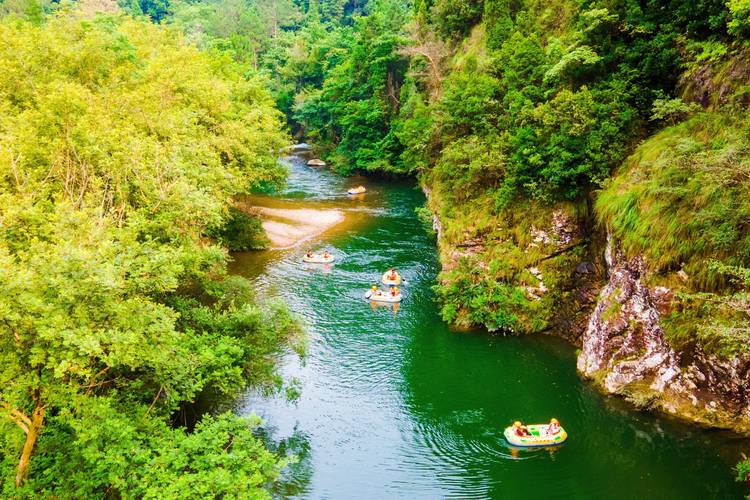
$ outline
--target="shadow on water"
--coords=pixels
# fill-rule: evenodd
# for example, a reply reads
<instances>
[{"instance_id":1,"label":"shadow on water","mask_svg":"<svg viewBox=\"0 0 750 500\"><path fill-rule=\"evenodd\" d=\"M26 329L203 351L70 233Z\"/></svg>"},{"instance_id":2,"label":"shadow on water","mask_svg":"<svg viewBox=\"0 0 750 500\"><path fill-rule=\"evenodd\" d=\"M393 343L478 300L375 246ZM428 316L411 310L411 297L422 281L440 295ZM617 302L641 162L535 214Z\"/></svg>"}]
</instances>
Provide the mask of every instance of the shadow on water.
<instances>
[{"instance_id":1,"label":"shadow on water","mask_svg":"<svg viewBox=\"0 0 750 500\"><path fill-rule=\"evenodd\" d=\"M310 244L332 249L338 263L328 267L304 266L299 263L305 248L235 255L232 271L252 279L265 294L282 296L309 325L308 355L303 363L291 356L282 365L283 376L299 378L303 392L298 402L248 393L235 405L238 414L256 413L265 420L264 437L284 452L292 450L301 460L287 470L276 495L312 498L599 498L726 499L742 498L743 487L734 482L732 467L748 442L726 433L706 431L646 413L636 412L620 399L603 397L576 376L574 348L556 338L539 336L505 337L451 332L438 316L432 287L439 268L434 241L424 232L413 211L424 199L414 184L340 178L291 159L292 177L286 191L267 203L322 204L346 211L347 221ZM516 418L538 423L554 416L561 420L571 438L557 449L520 450L509 447L502 436L503 428ZM402 289L405 297L397 312L391 307L372 307L362 296L386 268L393 265L399 268L408 282ZM365 182L369 191L362 201L342 195L347 187Z\"/></svg>"}]
</instances>

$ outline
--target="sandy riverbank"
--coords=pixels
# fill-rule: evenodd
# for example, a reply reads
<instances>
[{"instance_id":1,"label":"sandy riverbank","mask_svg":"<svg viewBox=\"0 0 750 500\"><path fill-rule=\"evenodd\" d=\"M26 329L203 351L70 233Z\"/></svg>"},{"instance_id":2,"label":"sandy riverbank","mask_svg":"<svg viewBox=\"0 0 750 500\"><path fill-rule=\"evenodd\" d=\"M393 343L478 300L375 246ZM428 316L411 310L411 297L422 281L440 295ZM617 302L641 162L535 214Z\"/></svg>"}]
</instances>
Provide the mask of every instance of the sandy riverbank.
<instances>
[{"instance_id":1,"label":"sandy riverbank","mask_svg":"<svg viewBox=\"0 0 750 500\"><path fill-rule=\"evenodd\" d=\"M271 249L283 249L296 246L321 234L327 230L344 221L344 214L342 210L328 209L290 209L259 207L254 207L254 211L260 214L263 220L262 225L271 243Z\"/></svg>"}]
</instances>

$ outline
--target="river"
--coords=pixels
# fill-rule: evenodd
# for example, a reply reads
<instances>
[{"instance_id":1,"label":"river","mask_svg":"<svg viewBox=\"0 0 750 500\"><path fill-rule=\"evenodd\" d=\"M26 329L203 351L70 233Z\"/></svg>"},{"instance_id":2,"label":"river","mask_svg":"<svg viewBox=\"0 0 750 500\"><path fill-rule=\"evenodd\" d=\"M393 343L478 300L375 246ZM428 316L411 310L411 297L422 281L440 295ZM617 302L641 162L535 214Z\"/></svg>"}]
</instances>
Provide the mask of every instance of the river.
<instances>
[{"instance_id":1,"label":"river","mask_svg":"<svg viewBox=\"0 0 750 500\"><path fill-rule=\"evenodd\" d=\"M425 201L415 184L340 178L325 170L308 168L300 158L292 156L289 186L276 197L255 198L255 202L272 206L335 208L346 210L346 221L308 245L317 248L330 248L337 258L335 266L317 268L299 263L306 246L288 250L236 254L231 271L252 279L265 294L283 297L306 322L309 333L308 354L302 362L291 356L283 362L282 374L299 379L302 392L297 402L249 393L235 406L239 414L256 413L264 419L263 435L281 452L295 452L301 461L289 467L276 494L306 498L358 499L363 498L685 499L741 499L746 489L735 481L732 468L747 442L727 433L703 430L662 417L638 412L619 399L601 396L575 374L575 349L559 339L547 336L503 337L480 332L454 333L440 320L432 289L439 267L434 240L419 222L413 210ZM557 416L571 437L557 449L512 450L502 438L503 428L516 419L540 423ZM388 266L397 266L408 282L400 308L372 307L362 296ZM344 189L364 181L370 190L362 199L348 199Z\"/></svg>"}]
</instances>

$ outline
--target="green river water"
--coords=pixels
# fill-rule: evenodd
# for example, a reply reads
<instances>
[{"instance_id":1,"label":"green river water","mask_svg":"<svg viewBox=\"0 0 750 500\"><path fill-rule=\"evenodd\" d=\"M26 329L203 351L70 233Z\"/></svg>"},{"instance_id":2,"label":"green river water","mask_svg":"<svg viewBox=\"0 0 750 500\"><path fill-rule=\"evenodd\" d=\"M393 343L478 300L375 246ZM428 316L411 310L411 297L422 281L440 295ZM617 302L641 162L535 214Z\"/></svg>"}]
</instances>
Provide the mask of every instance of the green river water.
<instances>
[{"instance_id":1,"label":"green river water","mask_svg":"<svg viewBox=\"0 0 750 500\"><path fill-rule=\"evenodd\" d=\"M618 399L602 396L576 376L574 347L550 336L502 337L480 332L454 333L440 320L431 287L439 270L435 242L418 222L413 210L425 200L414 184L340 178L328 172L306 167L301 159L292 157L289 187L275 198L256 198L254 202L274 206L345 209L347 221L308 245L317 248L329 247L338 258L334 267L315 267L299 263L307 245L288 250L237 254L231 270L252 279L266 293L283 297L306 321L309 332L308 354L302 362L291 356L283 363L283 374L300 380L302 395L296 403L249 393L237 403L237 413L260 415L264 420L263 435L282 452L296 453L301 461L287 469L279 496L344 499L381 498L668 499L710 499L741 498L747 491L734 481L733 467L748 443L727 433L706 431L661 417L637 412ZM501 432L515 418L534 424L557 416L570 435L568 442L556 449L514 450L507 445ZM396 266L408 281L400 308L372 307L362 296L388 266ZM370 190L365 197L353 201L343 191L364 181Z\"/></svg>"}]
</instances>

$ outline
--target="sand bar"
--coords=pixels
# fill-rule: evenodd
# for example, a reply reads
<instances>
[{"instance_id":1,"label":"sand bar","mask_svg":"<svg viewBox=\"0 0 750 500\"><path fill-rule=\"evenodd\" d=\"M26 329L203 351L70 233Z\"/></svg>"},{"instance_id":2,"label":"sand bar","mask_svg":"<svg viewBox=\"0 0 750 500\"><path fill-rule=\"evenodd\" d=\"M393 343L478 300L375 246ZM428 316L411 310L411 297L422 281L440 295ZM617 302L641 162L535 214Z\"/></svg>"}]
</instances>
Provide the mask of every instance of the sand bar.
<instances>
[{"instance_id":1,"label":"sand bar","mask_svg":"<svg viewBox=\"0 0 750 500\"><path fill-rule=\"evenodd\" d=\"M263 220L262 225L271 243L272 249L284 249L292 247L317 236L336 225L344 221L344 214L342 210L328 209L288 209L261 207L254 207L254 211L260 214Z\"/></svg>"}]
</instances>

